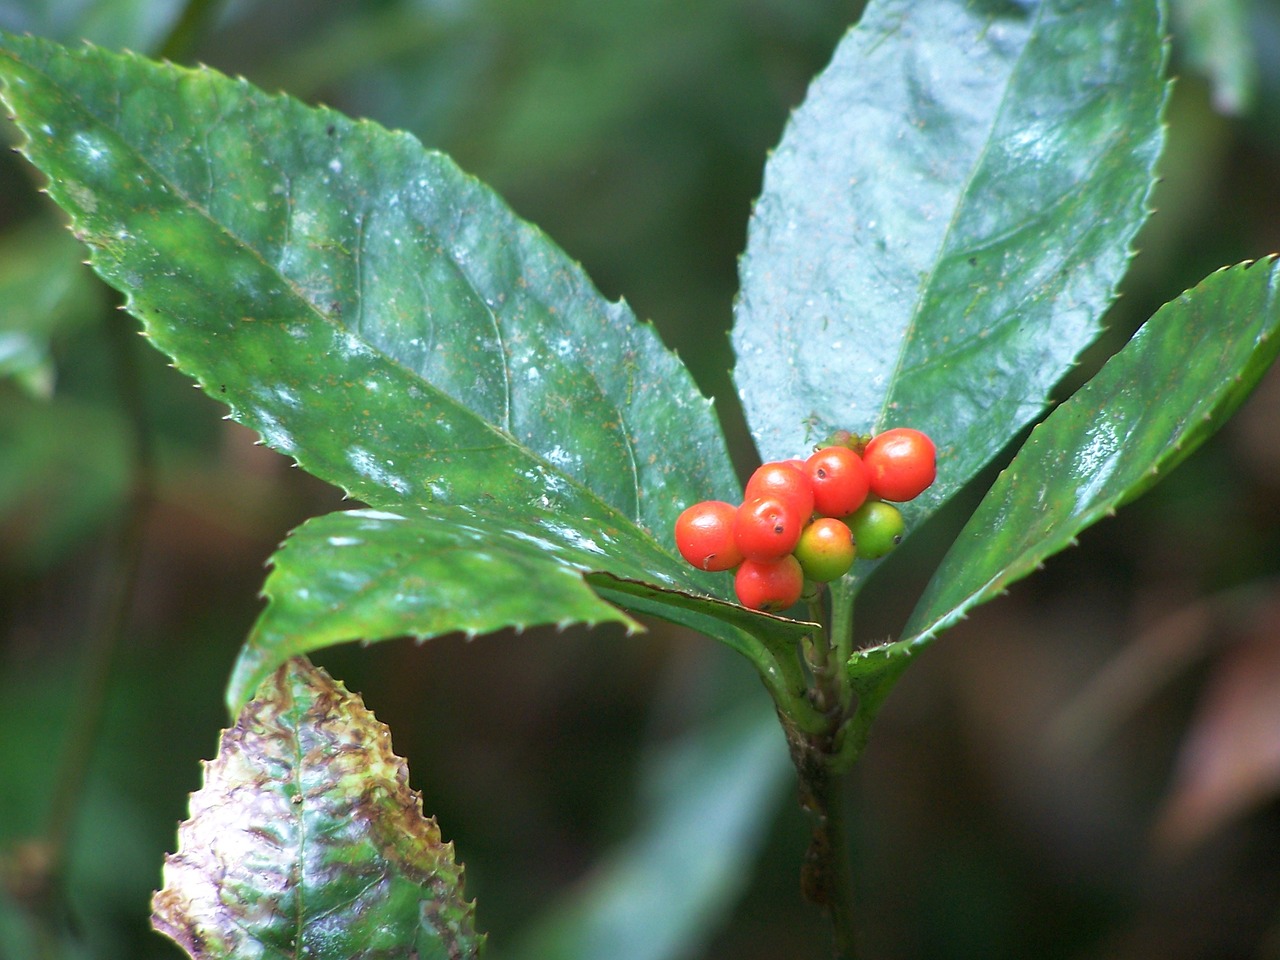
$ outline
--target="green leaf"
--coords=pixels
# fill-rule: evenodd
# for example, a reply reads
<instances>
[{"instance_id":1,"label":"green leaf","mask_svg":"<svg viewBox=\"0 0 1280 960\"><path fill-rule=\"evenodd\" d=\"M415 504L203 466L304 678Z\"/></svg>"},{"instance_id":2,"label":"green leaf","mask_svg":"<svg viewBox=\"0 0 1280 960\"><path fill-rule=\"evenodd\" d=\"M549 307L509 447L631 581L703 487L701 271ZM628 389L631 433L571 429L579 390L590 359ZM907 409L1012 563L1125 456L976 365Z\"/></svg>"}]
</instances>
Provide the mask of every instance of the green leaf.
<instances>
[{"instance_id":1,"label":"green leaf","mask_svg":"<svg viewBox=\"0 0 1280 960\"><path fill-rule=\"evenodd\" d=\"M916 523L968 480L1044 409L1050 391L1092 339L1131 257L1131 241L1147 215L1155 161L1162 146L1164 26L1156 3L1059 0L972 3L961 0L873 0L793 116L766 168L764 188L751 219L733 340L738 356L735 377L758 448L765 459L793 457L837 427L863 432L904 424L928 431L939 447L939 481L904 511Z\"/></svg>"},{"instance_id":2,"label":"green leaf","mask_svg":"<svg viewBox=\"0 0 1280 960\"><path fill-rule=\"evenodd\" d=\"M275 567L263 590L271 602L258 620L239 657L226 696L234 711L284 659L354 638L430 637L461 629L471 635L504 627L617 621L637 630L638 624L598 597L571 565L546 563L543 552L511 532L497 532L478 525L355 509L314 519L297 528L273 560Z\"/></svg>"},{"instance_id":3,"label":"green leaf","mask_svg":"<svg viewBox=\"0 0 1280 960\"><path fill-rule=\"evenodd\" d=\"M263 957L321 960L393 956L454 960L478 956L484 938L474 931L473 906L462 897L462 870L433 820L422 817L421 796L409 788L407 767L391 752L389 731L345 687L300 657L279 668L221 738L217 758L205 766L204 786L191 797L191 817L180 826L178 852L165 858L164 887L154 896L152 924L197 960L238 960Z\"/></svg>"},{"instance_id":4,"label":"green leaf","mask_svg":"<svg viewBox=\"0 0 1280 960\"><path fill-rule=\"evenodd\" d=\"M1236 410L1280 352L1280 270L1275 259L1223 269L1160 309L1090 382L1037 426L1007 469L1003 471L942 562L906 626L902 640L858 653L849 667L864 685L963 617L967 611L1005 591L1010 584L1034 571L1046 558L1074 543L1078 533L1140 494L1189 455Z\"/></svg>"},{"instance_id":5,"label":"green leaf","mask_svg":"<svg viewBox=\"0 0 1280 960\"><path fill-rule=\"evenodd\" d=\"M729 578L695 572L673 551L669 531L683 506L708 497L732 498L740 489L710 404L650 326L638 323L626 304L605 301L577 266L535 228L517 219L495 194L410 137L260 91L206 69L190 70L86 47L72 51L39 40L6 36L0 45L4 97L27 138L23 151L49 178L48 193L71 214L74 230L91 248L93 268L121 291L153 342L271 446L370 506L397 514L527 534L529 561L647 582L658 613L684 623L692 595L729 598ZM698 608L767 672L769 658L758 641L741 634L742 609L712 599ZM758 636L791 636L802 629L773 617L744 614ZM471 607L485 627L492 618Z\"/></svg>"},{"instance_id":6,"label":"green leaf","mask_svg":"<svg viewBox=\"0 0 1280 960\"><path fill-rule=\"evenodd\" d=\"M242 649L227 689L227 705L233 716L258 685L280 664L293 656L354 639L374 641L406 636L424 639L458 630L470 636L503 628L553 624L619 622L634 630L640 625L600 597L698 629L757 661L769 684L779 689L799 689L798 681L781 664L795 662L788 654L811 627L799 622L774 617L763 639L778 656L762 659L753 632L761 616L742 607L611 575L593 574L584 579L582 572L605 547L583 538L569 547L549 537L558 520L534 511L511 527L497 529L461 509L437 508L428 516L355 509L310 520L294 532L272 559L274 568L263 590L269 602ZM712 603L719 607L715 618L704 612Z\"/></svg>"},{"instance_id":7,"label":"green leaf","mask_svg":"<svg viewBox=\"0 0 1280 960\"><path fill-rule=\"evenodd\" d=\"M28 139L23 151L50 177L49 193L72 214L76 231L93 249L93 266L124 293L154 342L277 449L370 505L502 503L505 510L537 505L664 530L688 497L736 486L709 404L648 326L638 325L625 305L605 302L571 261L534 228L517 220L493 193L409 137L264 93L206 70L193 71L87 48L71 52L36 40L9 38L7 99ZM691 455L670 460L668 431L680 436Z\"/></svg>"}]
</instances>

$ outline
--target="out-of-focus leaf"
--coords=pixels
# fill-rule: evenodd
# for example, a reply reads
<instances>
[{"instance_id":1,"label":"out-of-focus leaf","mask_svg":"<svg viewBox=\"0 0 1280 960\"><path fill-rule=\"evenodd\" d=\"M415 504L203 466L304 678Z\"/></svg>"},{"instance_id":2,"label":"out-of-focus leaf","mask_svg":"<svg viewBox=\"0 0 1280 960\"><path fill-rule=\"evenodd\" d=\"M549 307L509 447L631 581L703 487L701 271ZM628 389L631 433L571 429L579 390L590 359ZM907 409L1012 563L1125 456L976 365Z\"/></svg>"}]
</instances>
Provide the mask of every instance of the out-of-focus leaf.
<instances>
[{"instance_id":1,"label":"out-of-focus leaf","mask_svg":"<svg viewBox=\"0 0 1280 960\"><path fill-rule=\"evenodd\" d=\"M32 394L47 396L52 392L55 374L50 343L57 334L93 316L102 306L99 286L83 262L84 250L63 230L43 221L21 228L0 240L0 302L5 306L0 315L0 377L12 376Z\"/></svg>"},{"instance_id":2,"label":"out-of-focus leaf","mask_svg":"<svg viewBox=\"0 0 1280 960\"><path fill-rule=\"evenodd\" d=\"M407 767L390 749L390 735L358 698L301 657L280 666L221 739L217 758L206 766L204 786L191 797L191 817L180 826L178 852L166 858L163 889L153 899L153 925L197 960L238 960L265 956L333 960L381 956L415 956L424 960L453 960L477 956L484 938L474 931L473 906L462 896L462 870L433 820L423 817L420 796L409 788Z\"/></svg>"},{"instance_id":3,"label":"out-of-focus leaf","mask_svg":"<svg viewBox=\"0 0 1280 960\"><path fill-rule=\"evenodd\" d=\"M1012 583L1034 571L1048 557L1074 543L1078 533L1137 496L1196 449L1244 400L1280 351L1280 269L1274 260L1222 269L1159 310L1096 376L1033 430L1026 444L997 480L944 559L909 620L900 641L859 652L850 663L851 674L865 691L897 671L911 652L962 618L969 609L1000 594Z\"/></svg>"},{"instance_id":4,"label":"out-of-focus leaf","mask_svg":"<svg viewBox=\"0 0 1280 960\"><path fill-rule=\"evenodd\" d=\"M729 578L694 572L674 551L669 534L679 510L698 499L735 496L739 489L713 409L676 358L624 304L605 301L575 264L539 231L518 219L492 192L410 137L260 91L207 70L189 70L87 47L72 51L32 38L6 37L0 49L4 96L27 138L22 150L49 178L49 194L68 211L98 273L122 291L153 342L273 447L372 507L450 524L526 533L526 560L647 582L656 611L680 623L696 593L729 598ZM758 636L788 637L805 628L709 599L698 612L767 672L770 655L738 626L745 615ZM482 609L458 607L456 629L490 619Z\"/></svg>"},{"instance_id":5,"label":"out-of-focus leaf","mask_svg":"<svg viewBox=\"0 0 1280 960\"><path fill-rule=\"evenodd\" d=\"M51 2L47 0L8 0L0 5L0 29L16 33L30 33L71 43L87 40L107 46L146 50L158 43L173 22L182 6L182 0L78 0L74 2Z\"/></svg>"},{"instance_id":6,"label":"out-of-focus leaf","mask_svg":"<svg viewBox=\"0 0 1280 960\"><path fill-rule=\"evenodd\" d=\"M8 954L18 958L27 957L50 957L59 960L94 960L93 954L85 945L75 942L70 935L60 931L54 944L46 932L37 929L30 914L6 891L0 888L0 937Z\"/></svg>"},{"instance_id":7,"label":"out-of-focus leaf","mask_svg":"<svg viewBox=\"0 0 1280 960\"><path fill-rule=\"evenodd\" d=\"M143 694L160 689L135 682L142 671L130 674L113 688L100 724L96 726L95 762L77 791L74 821L66 847L57 850L55 834L66 826L55 822L65 784L67 738L84 699L82 659L74 642L80 639L75 609L80 598L69 596L66 624L74 624L71 637L58 636L54 620L32 629L39 637L12 637L0 670L7 693L0 709L0 857L0 955L7 960L89 960L137 955L124 928L136 931L154 885L156 866L164 851L163 822L158 823L132 767L156 768L155 757L140 758L135 751L156 747L153 735L159 725L144 725L157 714ZM49 910L50 882L60 885L71 911ZM173 685L171 673L162 682Z\"/></svg>"},{"instance_id":8,"label":"out-of-focus leaf","mask_svg":"<svg viewBox=\"0 0 1280 960\"><path fill-rule=\"evenodd\" d=\"M733 340L738 356L735 377L758 448L765 459L793 457L838 427L863 432L901 424L924 429L938 442L939 481L905 509L910 528L952 494L1043 411L1050 391L1100 331L1100 321L1132 256L1131 241L1145 218L1161 143L1165 53L1160 5L1057 0L975 3L958 0L874 0L813 85L766 168L764 189L751 219Z\"/></svg>"},{"instance_id":9,"label":"out-of-focus leaf","mask_svg":"<svg viewBox=\"0 0 1280 960\"><path fill-rule=\"evenodd\" d=\"M1280 602L1273 596L1255 618L1251 635L1226 648L1208 669L1207 684L1178 755L1176 778L1155 825L1155 841L1168 852L1183 852L1207 838L1229 821L1280 793L1280 647L1274 627L1280 612Z\"/></svg>"},{"instance_id":10,"label":"out-of-focus leaf","mask_svg":"<svg viewBox=\"0 0 1280 960\"><path fill-rule=\"evenodd\" d=\"M1214 106L1223 113L1234 115L1248 111L1258 83L1257 57L1249 22L1251 5L1249 0L1171 0L1171 11L1176 37L1190 66L1204 74L1212 87Z\"/></svg>"},{"instance_id":11,"label":"out-of-focus leaf","mask_svg":"<svg viewBox=\"0 0 1280 960\"><path fill-rule=\"evenodd\" d=\"M737 710L672 744L652 761L647 777L647 821L632 838L579 883L562 902L519 942L498 954L504 960L664 960L695 955L749 876L749 863L767 833L768 822L791 779L787 753L772 712Z\"/></svg>"},{"instance_id":12,"label":"out-of-focus leaf","mask_svg":"<svg viewBox=\"0 0 1280 960\"><path fill-rule=\"evenodd\" d=\"M62 558L68 550L102 529L102 524L114 516L125 498L130 478L130 438L128 426L112 411L59 398L47 403L9 389L0 389L0 500L0 551L4 565L43 569Z\"/></svg>"}]
</instances>

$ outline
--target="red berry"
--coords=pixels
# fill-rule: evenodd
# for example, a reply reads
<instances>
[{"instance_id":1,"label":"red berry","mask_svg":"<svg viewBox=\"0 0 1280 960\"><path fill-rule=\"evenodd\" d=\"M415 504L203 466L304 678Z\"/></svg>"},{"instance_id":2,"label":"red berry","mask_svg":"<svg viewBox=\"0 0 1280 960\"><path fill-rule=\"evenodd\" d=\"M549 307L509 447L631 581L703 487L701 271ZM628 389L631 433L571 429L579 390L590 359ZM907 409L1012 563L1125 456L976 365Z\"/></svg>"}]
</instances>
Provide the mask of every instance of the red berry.
<instances>
[{"instance_id":1,"label":"red berry","mask_svg":"<svg viewBox=\"0 0 1280 960\"><path fill-rule=\"evenodd\" d=\"M810 515L798 512L792 504L777 496L749 498L738 508L734 524L735 542L743 557L749 560L766 561L775 560L792 553Z\"/></svg>"},{"instance_id":2,"label":"red berry","mask_svg":"<svg viewBox=\"0 0 1280 960\"><path fill-rule=\"evenodd\" d=\"M794 553L806 577L815 582L826 583L837 579L849 571L855 557L856 550L849 527L839 519L823 517L813 521L804 531Z\"/></svg>"},{"instance_id":3,"label":"red berry","mask_svg":"<svg viewBox=\"0 0 1280 960\"><path fill-rule=\"evenodd\" d=\"M932 484L936 476L936 449L929 437L920 431L908 428L893 428L877 435L868 442L863 454L863 461L867 469L871 492L885 500L900 502L912 500Z\"/></svg>"},{"instance_id":4,"label":"red berry","mask_svg":"<svg viewBox=\"0 0 1280 960\"><path fill-rule=\"evenodd\" d=\"M862 459L851 449L841 446L832 446L816 451L806 462L806 470L810 478L814 494L815 508L820 515L828 517L844 517L856 510L866 499L869 488L869 478Z\"/></svg>"},{"instance_id":5,"label":"red berry","mask_svg":"<svg viewBox=\"0 0 1280 960\"><path fill-rule=\"evenodd\" d=\"M700 569L710 571L723 571L737 566L743 558L735 543L734 528L737 508L723 501L704 501L689 507L680 514L675 525L675 539L677 548L686 561Z\"/></svg>"},{"instance_id":6,"label":"red berry","mask_svg":"<svg viewBox=\"0 0 1280 960\"><path fill-rule=\"evenodd\" d=\"M804 584L804 574L799 563L794 556L788 555L776 560L763 562L751 560L744 561L735 575L735 590L741 604L751 609L772 612L784 611L800 600Z\"/></svg>"},{"instance_id":7,"label":"red berry","mask_svg":"<svg viewBox=\"0 0 1280 960\"><path fill-rule=\"evenodd\" d=\"M806 519L812 515L814 508L814 493L810 479L802 464L798 469L792 461L766 463L756 469L748 481L744 493L744 501L760 497L776 497L790 504L796 513Z\"/></svg>"}]
</instances>

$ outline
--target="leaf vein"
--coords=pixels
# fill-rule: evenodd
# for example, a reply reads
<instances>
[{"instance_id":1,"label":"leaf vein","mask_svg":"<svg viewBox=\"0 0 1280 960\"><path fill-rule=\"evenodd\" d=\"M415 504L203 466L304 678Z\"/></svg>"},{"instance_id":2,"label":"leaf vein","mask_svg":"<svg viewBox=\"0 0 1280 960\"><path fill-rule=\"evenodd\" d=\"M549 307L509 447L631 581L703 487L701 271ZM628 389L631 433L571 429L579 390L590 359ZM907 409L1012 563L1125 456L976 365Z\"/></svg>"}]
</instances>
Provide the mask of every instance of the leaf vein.
<instances>
[{"instance_id":1,"label":"leaf vein","mask_svg":"<svg viewBox=\"0 0 1280 960\"><path fill-rule=\"evenodd\" d=\"M1004 114L1014 79L1031 44L1030 39L1043 19L1046 4L1039 4L1028 30L1028 38L1019 51L1008 74L1008 78L998 105L992 112L988 132L981 149L969 169L965 182L957 194L957 200L947 225L939 239L935 256L929 269L922 272L911 315L903 331L893 369L888 382L896 385L905 369L906 359L913 345L914 337L922 318L922 308L926 300L926 292L936 279L939 265L947 255L950 239L967 205L966 199L977 175L985 164L995 132ZM895 406L894 389L886 391L874 428L878 430L886 425L886 417Z\"/></svg>"},{"instance_id":2,"label":"leaf vein","mask_svg":"<svg viewBox=\"0 0 1280 960\"><path fill-rule=\"evenodd\" d=\"M514 437L510 430L513 395L504 334L498 319L463 266L448 255L443 259L463 278L485 307L501 347L502 369L504 377L504 424L496 425L409 367L402 359L366 339L363 331L355 330L339 316L330 315L301 287L299 279L269 261L266 251L213 213L217 180L210 141L211 132L226 125L227 112L212 74L166 67L167 78L176 85L178 72L198 76L215 106L216 121L202 126L201 145L205 197L202 202L181 179L158 166L122 127L119 118L114 122L85 100L79 90L67 88L49 73L28 63L27 68L43 77L45 83L72 99L87 120L110 132L127 151L137 165L149 171L157 184L164 184L174 203L181 203L275 277L312 319L331 329L360 334L366 346L388 364L423 382L426 388L448 405L456 416L469 419L502 436L504 442L485 449L502 449L509 444L546 474L559 477L594 506L595 520L614 518L634 523L639 517L638 461L632 438L624 428L622 434L633 482L630 493L633 515L607 501L583 479L569 473ZM620 426L628 423L617 400L601 389L601 394L617 413ZM309 110L284 95L276 95L270 99ZM654 546L671 557L671 548L654 540ZM602 385L595 370L589 372L598 389ZM144 323L151 320L139 311Z\"/></svg>"}]
</instances>

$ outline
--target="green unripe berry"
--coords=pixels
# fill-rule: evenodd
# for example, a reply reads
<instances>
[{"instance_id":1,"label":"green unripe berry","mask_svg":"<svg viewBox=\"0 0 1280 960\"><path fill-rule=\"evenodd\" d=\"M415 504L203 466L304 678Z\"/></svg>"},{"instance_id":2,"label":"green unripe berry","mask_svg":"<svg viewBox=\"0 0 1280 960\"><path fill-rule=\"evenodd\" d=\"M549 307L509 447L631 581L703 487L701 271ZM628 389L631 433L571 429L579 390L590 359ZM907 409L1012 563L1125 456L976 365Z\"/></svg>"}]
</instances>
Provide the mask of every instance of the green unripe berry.
<instances>
[{"instance_id":1,"label":"green unripe berry","mask_svg":"<svg viewBox=\"0 0 1280 960\"><path fill-rule=\"evenodd\" d=\"M807 579L821 583L831 582L844 575L852 565L856 550L849 528L841 520L830 518L819 518L809 525L802 534L794 552Z\"/></svg>"},{"instance_id":2,"label":"green unripe berry","mask_svg":"<svg viewBox=\"0 0 1280 960\"><path fill-rule=\"evenodd\" d=\"M859 556L866 559L877 559L891 552L901 540L905 527L902 515L893 505L882 501L873 500L866 503L846 519Z\"/></svg>"}]
</instances>

